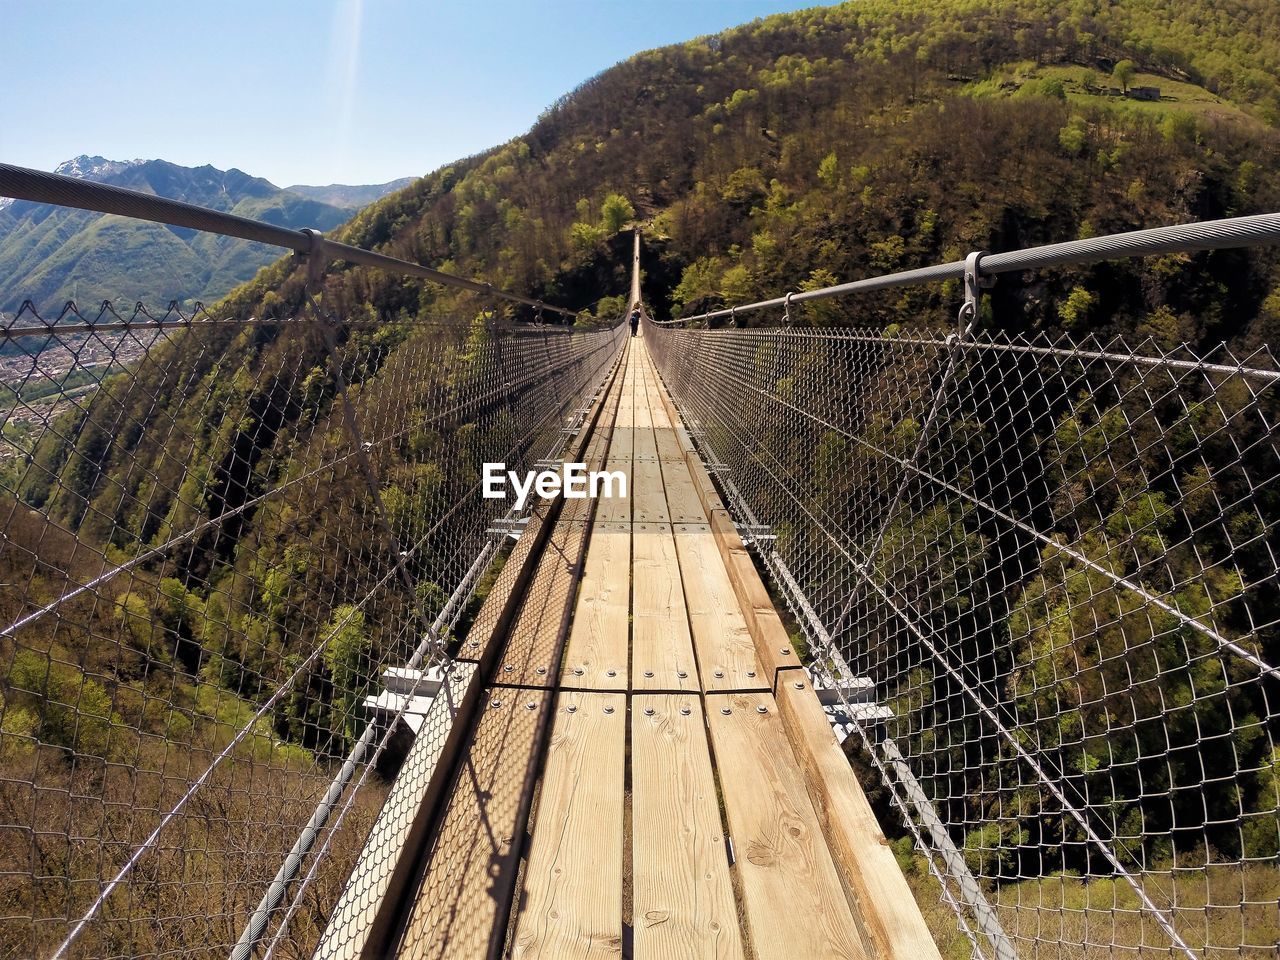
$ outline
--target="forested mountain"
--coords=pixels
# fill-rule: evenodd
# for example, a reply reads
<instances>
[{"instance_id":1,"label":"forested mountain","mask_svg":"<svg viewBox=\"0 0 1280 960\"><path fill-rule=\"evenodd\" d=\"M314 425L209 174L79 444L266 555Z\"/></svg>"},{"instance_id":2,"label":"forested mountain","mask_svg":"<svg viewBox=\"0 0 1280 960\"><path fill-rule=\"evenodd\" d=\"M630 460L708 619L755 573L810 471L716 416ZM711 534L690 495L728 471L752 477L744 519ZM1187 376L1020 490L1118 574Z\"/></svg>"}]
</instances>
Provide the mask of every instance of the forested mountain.
<instances>
[{"instance_id":1,"label":"forested mountain","mask_svg":"<svg viewBox=\"0 0 1280 960\"><path fill-rule=\"evenodd\" d=\"M523 138L442 169L364 211L342 233L343 238L585 306L611 269L618 292L625 286L607 235L631 210L648 224L647 294L661 309L690 310L952 258L972 249L1000 250L1100 233L1280 208L1276 168L1280 111L1280 13L1264 0L1230 2L998 0L867 0L765 19L720 35L638 55L593 78L552 106ZM1015 327L1128 330L1144 325L1199 341L1274 333L1276 304L1262 308L1276 282L1266 258L1222 254L1161 260L1157 283L1147 264L1119 264L1045 274L1030 286L997 288L998 323ZM849 305L846 319L877 323L922 319L916 294L901 302L882 299ZM413 309L398 282L376 275L359 282L380 310ZM1126 60L1134 67L1128 85L1160 88L1160 101L1145 102L1113 94L1115 66ZM237 294L232 303L245 307L280 279L277 275ZM348 280L337 280L332 293L351 309ZM829 310L810 319L829 323L838 315Z\"/></svg>"},{"instance_id":2,"label":"forested mountain","mask_svg":"<svg viewBox=\"0 0 1280 960\"><path fill-rule=\"evenodd\" d=\"M55 314L67 299L87 305L111 298L131 307L136 300L215 300L280 256L278 248L139 221L20 201L0 203L0 310L14 312L26 298ZM236 169L223 171L210 166L186 167L160 160L111 161L100 157L79 156L58 166L57 173L124 187L290 227L329 229L344 222L354 209L410 182L407 178L384 185L281 188Z\"/></svg>"},{"instance_id":3,"label":"forested mountain","mask_svg":"<svg viewBox=\"0 0 1280 960\"><path fill-rule=\"evenodd\" d=\"M1280 7L1272 0L864 0L761 19L722 34L635 55L555 102L522 137L434 172L364 209L334 233L336 238L580 309L582 325L617 316L627 288L630 236L619 232L635 220L644 226L645 297L657 314L681 313L963 257L969 250L1000 250L1164 224L1280 210ZM98 572L72 544L85 542L109 558L134 557L222 511L237 510L288 477L308 477L342 438L323 338L259 326L178 334L132 377L113 378L31 449L29 468L2 473L4 510L17 516L0 578L54 596L67 576L81 583ZM84 616L92 629L39 637L69 677L79 665L110 693L166 683L191 695L214 686L259 703L295 652L278 622L325 622L348 600L344 570L324 537L352 529L373 508L355 473L282 516L243 510L232 524L166 560L137 564L115 610L96 602ZM1280 341L1280 251L1264 248L1099 264L1001 279L987 300L986 327L1142 338L1203 348L1224 340L1239 349ZM327 277L321 303L346 319L476 320L475 302L430 284L340 264ZM379 465L387 484L381 495L415 532L428 524L407 489L459 490L472 463L446 462L444 430L412 425ZM952 326L959 292L952 285L814 305L797 312L798 323ZM360 411L388 423L398 399L379 391L380 376L422 345L400 325L343 329ZM327 660L309 681L314 696L282 699L270 715L273 736L323 757L342 757L346 744L319 740L313 731L336 729L316 701L359 702ZM283 258L231 293L212 312L231 317L294 317L304 306L302 271ZM190 276L136 270L108 292L160 303L210 289L201 271L226 254L200 257ZM1114 493L1100 493L1081 553L1105 555L1126 529L1170 522L1173 511L1130 526ZM1021 588L1024 623L996 627L1044 643L1045 587L1031 570ZM1280 766L1259 740L1235 748L1261 773L1238 788L1257 797ZM1085 404L1062 414L1063 446L1085 444L1093 414ZM181 639L165 659L131 626L144 621ZM1263 829L1233 856L1274 857L1276 835ZM393 640L370 629L356 653L375 664ZM125 223L98 221L112 252L130 249ZM256 195L229 208L257 216L275 200ZM278 221L301 227L306 208L283 204ZM1158 101L1125 96L1128 87L1160 88ZM76 242L50 230L44 243L65 249ZM0 595L0 611L17 616L19 598ZM888 495L831 487L830 497ZM32 568L51 542L65 553ZM457 355L485 337L482 324ZM975 536L973 551L1000 549ZM962 531L971 517L944 518Z\"/></svg>"}]
</instances>

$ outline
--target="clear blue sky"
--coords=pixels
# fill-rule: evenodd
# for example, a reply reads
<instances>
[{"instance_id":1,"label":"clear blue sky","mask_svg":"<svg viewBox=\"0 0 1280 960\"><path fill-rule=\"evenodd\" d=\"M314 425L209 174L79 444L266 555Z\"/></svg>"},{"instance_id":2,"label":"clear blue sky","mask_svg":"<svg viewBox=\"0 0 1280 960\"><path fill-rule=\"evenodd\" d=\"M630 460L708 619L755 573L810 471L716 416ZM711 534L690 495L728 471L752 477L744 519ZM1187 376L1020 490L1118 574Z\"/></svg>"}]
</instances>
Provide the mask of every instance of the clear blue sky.
<instances>
[{"instance_id":1,"label":"clear blue sky","mask_svg":"<svg viewBox=\"0 0 1280 960\"><path fill-rule=\"evenodd\" d=\"M423 173L527 131L546 106L590 76L641 50L686 40L776 12L814 6L815 0L395 0L166 0L0 0L0 161L48 170L79 153L114 159L161 158L186 165L234 166L278 184L370 183Z\"/></svg>"}]
</instances>

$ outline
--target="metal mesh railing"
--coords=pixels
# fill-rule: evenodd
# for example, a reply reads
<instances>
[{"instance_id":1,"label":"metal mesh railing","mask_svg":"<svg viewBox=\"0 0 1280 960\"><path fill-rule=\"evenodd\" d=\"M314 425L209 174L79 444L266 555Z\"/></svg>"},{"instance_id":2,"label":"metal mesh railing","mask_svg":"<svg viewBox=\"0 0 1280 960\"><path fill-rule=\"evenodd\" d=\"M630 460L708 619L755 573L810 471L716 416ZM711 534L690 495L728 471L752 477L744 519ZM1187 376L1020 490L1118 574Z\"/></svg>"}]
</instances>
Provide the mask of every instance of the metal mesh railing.
<instances>
[{"instance_id":1,"label":"metal mesh railing","mask_svg":"<svg viewBox=\"0 0 1280 960\"><path fill-rule=\"evenodd\" d=\"M957 906L976 955L996 957L1273 956L1280 940L1280 562L1280 369L1269 352L1202 357L1145 343L834 329L687 329L649 324L645 328L657 365L740 521L772 529L761 555L809 639L812 663L842 684L846 709L948 901Z\"/></svg>"},{"instance_id":2,"label":"metal mesh railing","mask_svg":"<svg viewBox=\"0 0 1280 960\"><path fill-rule=\"evenodd\" d=\"M558 452L571 422L616 358L623 327L588 329L499 325L485 295L461 294L444 316L334 319L312 300L292 319L100 311L83 317L73 309L47 321L29 305L0 328L0 951L0 957L227 956L238 941L279 956L309 956L387 792L387 765L402 753L397 722L409 701L385 695L386 668L421 669L447 662L467 601L508 538L492 521L506 506L480 497L481 463L500 460L521 471ZM286 885L242 936L284 863ZM418 737L444 737L448 728L427 722Z\"/></svg>"}]
</instances>

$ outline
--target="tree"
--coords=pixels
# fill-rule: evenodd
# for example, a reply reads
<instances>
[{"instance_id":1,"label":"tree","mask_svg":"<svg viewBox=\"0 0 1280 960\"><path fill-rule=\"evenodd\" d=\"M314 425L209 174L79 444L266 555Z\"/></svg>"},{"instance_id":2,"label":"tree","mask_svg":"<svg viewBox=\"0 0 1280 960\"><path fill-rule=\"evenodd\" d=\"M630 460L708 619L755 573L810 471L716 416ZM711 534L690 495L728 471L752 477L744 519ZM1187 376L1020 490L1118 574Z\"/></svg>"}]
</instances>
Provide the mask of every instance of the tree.
<instances>
[{"instance_id":1,"label":"tree","mask_svg":"<svg viewBox=\"0 0 1280 960\"><path fill-rule=\"evenodd\" d=\"M602 226L606 237L615 234L621 230L625 224L635 217L635 211L633 206L625 196L615 193L607 196L602 204Z\"/></svg>"},{"instance_id":2,"label":"tree","mask_svg":"<svg viewBox=\"0 0 1280 960\"><path fill-rule=\"evenodd\" d=\"M333 708L342 730L349 738L353 738L356 719L356 707L368 683L368 676L372 669L367 660L370 644L366 630L364 613L353 605L345 604L336 608L331 619L320 632L320 640L329 639L322 655L334 688Z\"/></svg>"},{"instance_id":3,"label":"tree","mask_svg":"<svg viewBox=\"0 0 1280 960\"><path fill-rule=\"evenodd\" d=\"M1112 75L1113 79L1120 85L1123 92L1127 93L1131 81L1136 73L1136 65L1132 60L1124 59L1115 64Z\"/></svg>"}]
</instances>

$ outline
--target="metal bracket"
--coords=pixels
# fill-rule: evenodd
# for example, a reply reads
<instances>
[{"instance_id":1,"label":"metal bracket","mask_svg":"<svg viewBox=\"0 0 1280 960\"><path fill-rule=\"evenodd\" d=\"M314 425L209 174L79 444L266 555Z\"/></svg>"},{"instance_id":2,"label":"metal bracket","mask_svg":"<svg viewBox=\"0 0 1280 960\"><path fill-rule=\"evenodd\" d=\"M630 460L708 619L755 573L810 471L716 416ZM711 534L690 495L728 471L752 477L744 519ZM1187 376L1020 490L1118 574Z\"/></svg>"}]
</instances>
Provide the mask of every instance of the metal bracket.
<instances>
[{"instance_id":1,"label":"metal bracket","mask_svg":"<svg viewBox=\"0 0 1280 960\"><path fill-rule=\"evenodd\" d=\"M982 276L980 268L981 258L988 255L988 251L973 251L966 257L964 272L964 294L965 298L958 317L960 333L964 335L976 323L979 316L981 291L995 285L995 275Z\"/></svg>"},{"instance_id":2,"label":"metal bracket","mask_svg":"<svg viewBox=\"0 0 1280 960\"><path fill-rule=\"evenodd\" d=\"M510 537L518 540L528 524L529 516L511 518L505 517L494 519L485 533L489 536L498 538L505 537Z\"/></svg>"},{"instance_id":3,"label":"metal bracket","mask_svg":"<svg viewBox=\"0 0 1280 960\"><path fill-rule=\"evenodd\" d=\"M745 546L754 546L762 550L777 541L777 535L772 533L770 528L767 524L745 523L739 523L735 522L734 526L738 533L740 538Z\"/></svg>"},{"instance_id":4,"label":"metal bracket","mask_svg":"<svg viewBox=\"0 0 1280 960\"><path fill-rule=\"evenodd\" d=\"M332 259L328 249L329 244L319 231L311 228L304 228L301 232L307 235L310 241L310 251L294 255L305 259L307 270L307 288L310 293L318 292L323 282L323 276Z\"/></svg>"}]
</instances>

